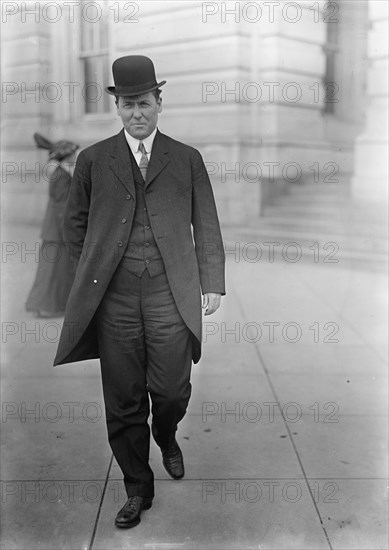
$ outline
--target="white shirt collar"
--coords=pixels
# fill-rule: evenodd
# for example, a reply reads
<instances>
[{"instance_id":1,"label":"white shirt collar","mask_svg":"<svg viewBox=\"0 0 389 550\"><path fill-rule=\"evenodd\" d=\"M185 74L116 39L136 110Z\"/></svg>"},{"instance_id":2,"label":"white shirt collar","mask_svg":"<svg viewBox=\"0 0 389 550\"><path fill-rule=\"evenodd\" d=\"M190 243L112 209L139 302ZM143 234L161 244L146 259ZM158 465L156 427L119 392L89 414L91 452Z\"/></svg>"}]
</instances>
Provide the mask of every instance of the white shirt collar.
<instances>
[{"instance_id":1,"label":"white shirt collar","mask_svg":"<svg viewBox=\"0 0 389 550\"><path fill-rule=\"evenodd\" d=\"M144 146L147 154L150 154L152 149L153 143L157 131L156 127L151 134L146 138L142 140L137 139L133 137L124 129L124 133L128 144L133 154L137 153L138 151L140 141L143 141Z\"/></svg>"}]
</instances>

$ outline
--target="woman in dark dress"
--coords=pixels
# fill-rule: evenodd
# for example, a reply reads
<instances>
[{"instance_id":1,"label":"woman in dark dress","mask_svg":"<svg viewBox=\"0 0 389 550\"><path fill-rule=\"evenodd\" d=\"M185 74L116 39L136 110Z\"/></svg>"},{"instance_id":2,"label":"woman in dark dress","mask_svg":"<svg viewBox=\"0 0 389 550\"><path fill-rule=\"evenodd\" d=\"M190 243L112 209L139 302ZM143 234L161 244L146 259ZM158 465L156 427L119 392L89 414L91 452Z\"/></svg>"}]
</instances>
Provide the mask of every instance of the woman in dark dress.
<instances>
[{"instance_id":1,"label":"woman in dark dress","mask_svg":"<svg viewBox=\"0 0 389 550\"><path fill-rule=\"evenodd\" d=\"M65 207L70 187L79 146L72 142L63 140L56 143L52 143L42 136L36 133L34 137L37 146L48 150L51 164L57 165L51 174L49 180L49 200L44 219L41 234L42 243L40 249L38 268L33 286L29 294L26 304L26 310L34 312L37 317L58 317L63 315L74 277L75 271L71 253L64 243L62 236L62 226Z\"/></svg>"}]
</instances>

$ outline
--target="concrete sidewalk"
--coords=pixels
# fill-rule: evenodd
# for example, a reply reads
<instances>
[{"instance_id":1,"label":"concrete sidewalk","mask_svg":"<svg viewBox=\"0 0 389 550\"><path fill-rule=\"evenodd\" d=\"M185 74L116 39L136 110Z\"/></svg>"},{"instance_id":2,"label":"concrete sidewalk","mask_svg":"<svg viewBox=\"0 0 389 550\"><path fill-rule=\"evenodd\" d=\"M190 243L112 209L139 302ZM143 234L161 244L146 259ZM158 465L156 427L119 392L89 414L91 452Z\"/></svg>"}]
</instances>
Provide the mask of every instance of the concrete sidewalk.
<instances>
[{"instance_id":1,"label":"concrete sidewalk","mask_svg":"<svg viewBox=\"0 0 389 550\"><path fill-rule=\"evenodd\" d=\"M387 422L386 277L383 273L347 269L338 264L314 262L312 255L294 263L283 260L251 262L248 255L227 255L227 294L218 313L204 319L203 360L193 367L193 392L188 413L178 429L178 440L185 456L186 474L184 481L171 481L162 467L159 449L152 442L151 463L156 479L156 494L152 509L143 513L140 526L124 531L114 528L114 517L126 499L120 473L107 441L98 361L51 368L62 319L36 320L24 312L24 305L37 265L33 254L26 254L39 240L37 228L9 227L3 235L7 254L3 258L3 304L2 333L4 362L2 381L2 549L213 549L387 549Z\"/></svg>"}]
</instances>

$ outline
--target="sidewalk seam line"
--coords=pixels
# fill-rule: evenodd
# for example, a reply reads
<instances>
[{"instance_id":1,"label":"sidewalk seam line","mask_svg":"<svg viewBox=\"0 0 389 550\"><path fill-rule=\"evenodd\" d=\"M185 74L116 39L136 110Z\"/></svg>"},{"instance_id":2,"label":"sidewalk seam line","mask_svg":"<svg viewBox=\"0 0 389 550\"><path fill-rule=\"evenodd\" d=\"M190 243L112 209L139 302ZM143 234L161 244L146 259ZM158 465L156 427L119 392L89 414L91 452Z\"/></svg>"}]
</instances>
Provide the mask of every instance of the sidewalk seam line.
<instances>
[{"instance_id":1,"label":"sidewalk seam line","mask_svg":"<svg viewBox=\"0 0 389 550\"><path fill-rule=\"evenodd\" d=\"M90 542L88 546L88 550L92 550L94 542L98 524L100 517L102 507L109 479L109 477L113 461L113 454L111 454L111 456L106 476L101 498L94 525Z\"/></svg>"},{"instance_id":2,"label":"sidewalk seam line","mask_svg":"<svg viewBox=\"0 0 389 550\"><path fill-rule=\"evenodd\" d=\"M337 320L342 320L353 333L358 337L359 341L363 340L364 346L362 347L369 348L387 367L387 359L381 355L380 351L377 350L371 343L366 340L364 336L360 334L353 324L341 313L337 312L333 305L320 294L305 278L304 280L305 286L309 289L311 293L327 307L337 316Z\"/></svg>"},{"instance_id":3,"label":"sidewalk seam line","mask_svg":"<svg viewBox=\"0 0 389 550\"><path fill-rule=\"evenodd\" d=\"M324 534L330 550L333 550L328 534L322 520L317 504L311 491L306 473L297 449L289 426L285 419L285 418L279 405L278 406L283 422L299 464L307 486L309 494ZM270 388L277 403L280 403L276 390L271 380L270 375L265 362L259 349L259 344L255 342L254 349L264 372ZM244 309L241 303L234 287L232 287L232 293L234 294L243 318L247 320Z\"/></svg>"}]
</instances>

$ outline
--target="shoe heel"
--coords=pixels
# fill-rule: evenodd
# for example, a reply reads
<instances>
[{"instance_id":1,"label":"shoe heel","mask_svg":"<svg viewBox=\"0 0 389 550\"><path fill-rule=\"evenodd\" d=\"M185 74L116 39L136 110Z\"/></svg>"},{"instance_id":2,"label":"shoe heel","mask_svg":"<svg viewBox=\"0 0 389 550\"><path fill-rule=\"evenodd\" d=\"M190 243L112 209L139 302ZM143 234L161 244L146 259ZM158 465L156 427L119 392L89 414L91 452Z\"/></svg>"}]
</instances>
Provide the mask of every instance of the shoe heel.
<instances>
[{"instance_id":1,"label":"shoe heel","mask_svg":"<svg viewBox=\"0 0 389 550\"><path fill-rule=\"evenodd\" d=\"M150 509L152 506L152 500L148 501L147 500L144 504L143 509L146 510Z\"/></svg>"}]
</instances>

